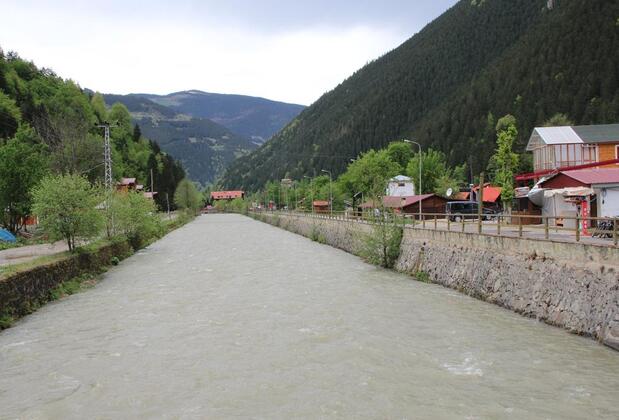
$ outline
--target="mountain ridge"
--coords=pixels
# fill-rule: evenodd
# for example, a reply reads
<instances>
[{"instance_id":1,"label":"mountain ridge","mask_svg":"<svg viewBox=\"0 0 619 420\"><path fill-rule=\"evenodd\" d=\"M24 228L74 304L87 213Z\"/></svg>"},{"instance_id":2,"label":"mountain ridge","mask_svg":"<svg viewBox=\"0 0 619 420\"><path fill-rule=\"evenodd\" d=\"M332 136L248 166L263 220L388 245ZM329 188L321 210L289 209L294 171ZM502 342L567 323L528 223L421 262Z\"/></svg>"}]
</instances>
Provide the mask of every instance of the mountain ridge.
<instances>
[{"instance_id":1,"label":"mountain ridge","mask_svg":"<svg viewBox=\"0 0 619 420\"><path fill-rule=\"evenodd\" d=\"M144 97L154 102L167 107L179 113L198 118L207 118L226 127L235 133L257 140L262 143L268 140L300 112L305 108L303 105L293 104L271 100L267 98L236 94L225 94L206 92L199 90L187 90L164 95L146 94L140 94Z\"/></svg>"},{"instance_id":2,"label":"mountain ridge","mask_svg":"<svg viewBox=\"0 0 619 420\"><path fill-rule=\"evenodd\" d=\"M210 93L194 90L177 92L166 95L136 94L119 95L115 94L104 94L104 99L108 105L118 102L126 106L131 114L133 121L140 126L144 134L157 141L163 149L182 162L190 178L204 185L212 184L223 172L231 162L255 149L265 141L264 137L248 136L234 131L219 122L202 116L208 112L200 112L200 104L194 104L193 110L184 109L182 96L195 95L202 97ZM236 115L235 111L243 108L243 104L237 103L221 112L231 119L237 118L236 126L243 125L243 116ZM276 122L273 129L279 129L287 123L286 115L277 114ZM254 97L239 95L230 95L233 101L244 101ZM262 103L281 104L264 98L257 98ZM230 96L225 94L211 94L220 99ZM270 109L262 109L263 114L268 114ZM286 104L276 106L286 108ZM175 101L172 105L169 101ZM251 103L245 107L251 107ZM293 112L298 108L292 108ZM246 130L252 131L251 127Z\"/></svg>"}]
</instances>

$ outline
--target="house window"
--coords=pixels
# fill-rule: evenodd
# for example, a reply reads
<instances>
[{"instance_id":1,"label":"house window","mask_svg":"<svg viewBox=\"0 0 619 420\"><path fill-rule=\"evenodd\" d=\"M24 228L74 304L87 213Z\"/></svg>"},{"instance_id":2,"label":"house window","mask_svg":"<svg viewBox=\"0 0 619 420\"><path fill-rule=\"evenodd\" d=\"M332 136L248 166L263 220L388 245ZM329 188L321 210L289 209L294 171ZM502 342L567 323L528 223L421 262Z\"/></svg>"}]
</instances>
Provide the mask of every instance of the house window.
<instances>
[{"instance_id":1,"label":"house window","mask_svg":"<svg viewBox=\"0 0 619 420\"><path fill-rule=\"evenodd\" d=\"M405 183L400 183L399 182L398 187L405 187Z\"/></svg>"}]
</instances>

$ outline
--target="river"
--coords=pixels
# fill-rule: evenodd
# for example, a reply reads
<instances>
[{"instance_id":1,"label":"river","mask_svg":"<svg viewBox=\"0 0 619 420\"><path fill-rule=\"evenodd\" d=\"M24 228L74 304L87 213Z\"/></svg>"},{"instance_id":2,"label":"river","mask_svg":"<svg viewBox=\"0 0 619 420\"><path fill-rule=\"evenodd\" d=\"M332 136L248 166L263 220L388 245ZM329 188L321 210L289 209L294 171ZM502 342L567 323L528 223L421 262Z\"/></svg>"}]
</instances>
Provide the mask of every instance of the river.
<instances>
[{"instance_id":1,"label":"river","mask_svg":"<svg viewBox=\"0 0 619 420\"><path fill-rule=\"evenodd\" d=\"M439 286L419 283L406 276L370 266L353 256L259 222L236 215L207 215L176 231L110 270L95 288L48 305L0 334L0 419L135 418L235 418L502 419L619 419L619 354L592 341L540 323Z\"/></svg>"}]
</instances>

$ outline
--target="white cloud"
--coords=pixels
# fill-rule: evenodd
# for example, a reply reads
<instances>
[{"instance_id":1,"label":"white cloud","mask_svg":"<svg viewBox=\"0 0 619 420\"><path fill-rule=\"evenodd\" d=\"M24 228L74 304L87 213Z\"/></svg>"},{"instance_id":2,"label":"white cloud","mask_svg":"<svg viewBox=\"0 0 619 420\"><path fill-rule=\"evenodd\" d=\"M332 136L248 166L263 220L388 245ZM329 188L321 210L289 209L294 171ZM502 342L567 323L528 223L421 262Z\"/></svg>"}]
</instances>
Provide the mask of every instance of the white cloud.
<instances>
[{"instance_id":1,"label":"white cloud","mask_svg":"<svg viewBox=\"0 0 619 420\"><path fill-rule=\"evenodd\" d=\"M407 37L403 34L367 25L338 28L315 26L274 33L252 31L251 27L234 25L231 21L219 23L205 19L198 25L195 18L183 22L177 19L166 20L161 17L143 20L126 17L120 20L110 19L100 14L89 15L85 9L71 13L50 8L27 9L8 6L9 18L0 27L0 45L6 50L16 50L22 57L33 60L37 65L54 69L60 76L76 80L81 86L108 93L126 93L137 92L162 93L190 89L261 96L284 101L309 104L342 81L367 62L395 47Z\"/></svg>"}]
</instances>

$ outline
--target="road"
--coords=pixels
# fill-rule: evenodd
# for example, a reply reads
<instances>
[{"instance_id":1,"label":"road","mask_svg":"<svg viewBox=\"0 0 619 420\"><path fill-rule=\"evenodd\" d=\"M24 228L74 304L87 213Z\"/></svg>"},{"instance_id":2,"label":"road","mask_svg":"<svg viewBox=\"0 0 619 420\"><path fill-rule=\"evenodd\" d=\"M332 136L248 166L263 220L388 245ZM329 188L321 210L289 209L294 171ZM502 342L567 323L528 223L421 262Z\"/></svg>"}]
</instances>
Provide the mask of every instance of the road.
<instances>
[{"instance_id":1,"label":"road","mask_svg":"<svg viewBox=\"0 0 619 420\"><path fill-rule=\"evenodd\" d=\"M68 247L65 241L59 241L54 243L48 244L31 245L8 249L0 251L0 267L10 265L26 262L42 256L46 256L68 251Z\"/></svg>"}]
</instances>

